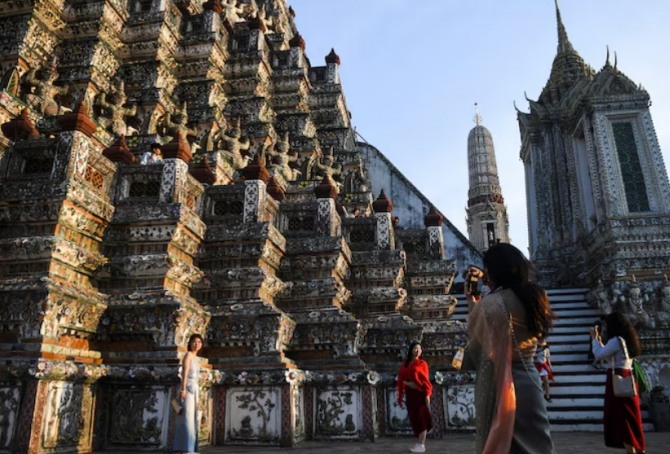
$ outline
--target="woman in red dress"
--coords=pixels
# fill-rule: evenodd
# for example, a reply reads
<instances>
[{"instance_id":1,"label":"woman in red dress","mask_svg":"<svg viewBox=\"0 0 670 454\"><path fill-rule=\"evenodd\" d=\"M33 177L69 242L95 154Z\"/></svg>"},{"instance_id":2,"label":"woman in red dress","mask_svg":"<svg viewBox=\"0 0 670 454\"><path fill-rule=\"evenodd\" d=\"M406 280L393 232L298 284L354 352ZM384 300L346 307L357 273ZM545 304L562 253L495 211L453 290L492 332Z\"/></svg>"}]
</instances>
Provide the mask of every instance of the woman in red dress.
<instances>
[{"instance_id":1,"label":"woman in red dress","mask_svg":"<svg viewBox=\"0 0 670 454\"><path fill-rule=\"evenodd\" d=\"M608 339L604 346L599 333L594 327L589 330L592 337L592 349L595 359L609 361L610 365L607 374L604 405L604 435L606 447L624 448L628 454L644 453L646 441L643 430L640 406L639 393L632 397L618 397L614 395L612 381L612 366L615 373L624 376L629 376L632 372L632 359L638 356L641 352L639 338L629 319L623 313L613 312L606 317L605 322Z\"/></svg>"},{"instance_id":2,"label":"woman in red dress","mask_svg":"<svg viewBox=\"0 0 670 454\"><path fill-rule=\"evenodd\" d=\"M432 386L430 382L428 364L421 358L422 350L420 343L414 341L409 347L406 359L402 364L398 376L397 384L398 398L398 404L402 409L403 403L403 395L406 395L406 401L408 416L414 433L418 439L418 443L409 451L417 453L425 452L425 442L427 433L432 427L432 418L430 410L430 398L432 394Z\"/></svg>"}]
</instances>

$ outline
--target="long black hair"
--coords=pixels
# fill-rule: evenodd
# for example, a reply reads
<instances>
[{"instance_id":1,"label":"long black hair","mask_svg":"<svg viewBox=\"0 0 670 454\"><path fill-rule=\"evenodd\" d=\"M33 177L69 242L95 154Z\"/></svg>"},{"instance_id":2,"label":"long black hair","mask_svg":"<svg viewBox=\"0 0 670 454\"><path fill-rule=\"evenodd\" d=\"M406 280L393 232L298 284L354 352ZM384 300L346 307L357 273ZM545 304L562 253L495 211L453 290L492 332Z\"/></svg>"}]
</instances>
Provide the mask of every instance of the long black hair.
<instances>
[{"instance_id":1,"label":"long black hair","mask_svg":"<svg viewBox=\"0 0 670 454\"><path fill-rule=\"evenodd\" d=\"M487 250L483 257L483 261L487 274L497 287L511 289L520 300L526 312L529 331L538 337L544 337L552 326L554 317L546 293L543 288L530 280L534 278L535 269L528 259L523 255L519 249L507 243L498 243Z\"/></svg>"},{"instance_id":2,"label":"long black hair","mask_svg":"<svg viewBox=\"0 0 670 454\"><path fill-rule=\"evenodd\" d=\"M638 335L630 321L623 313L618 312L614 312L606 316L605 320L608 340L617 337L622 337L625 341L627 350L630 358L635 358L641 354L641 349Z\"/></svg>"},{"instance_id":3,"label":"long black hair","mask_svg":"<svg viewBox=\"0 0 670 454\"><path fill-rule=\"evenodd\" d=\"M187 351L192 351L192 344L195 339L199 339L204 345L204 342L203 337L199 334L195 333L190 336L190 337L187 344Z\"/></svg>"},{"instance_id":4,"label":"long black hair","mask_svg":"<svg viewBox=\"0 0 670 454\"><path fill-rule=\"evenodd\" d=\"M421 345L421 343L416 341L411 343L410 343L409 347L404 364L405 364L405 367L408 367L413 358L413 350L416 345Z\"/></svg>"}]
</instances>

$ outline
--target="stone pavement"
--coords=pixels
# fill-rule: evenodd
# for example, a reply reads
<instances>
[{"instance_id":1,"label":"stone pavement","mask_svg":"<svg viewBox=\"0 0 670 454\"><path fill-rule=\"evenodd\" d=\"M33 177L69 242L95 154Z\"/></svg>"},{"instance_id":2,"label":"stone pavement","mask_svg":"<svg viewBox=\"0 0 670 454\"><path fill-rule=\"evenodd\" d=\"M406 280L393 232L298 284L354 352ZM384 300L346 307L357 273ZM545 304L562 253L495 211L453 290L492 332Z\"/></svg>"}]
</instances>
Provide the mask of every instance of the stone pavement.
<instances>
[{"instance_id":1,"label":"stone pavement","mask_svg":"<svg viewBox=\"0 0 670 454\"><path fill-rule=\"evenodd\" d=\"M320 442L305 442L293 448L228 446L205 448L201 450L201 454L289 454L297 452L306 454L310 453L323 454L350 454L354 453L383 454L408 453L410 448L413 444L413 439L405 438L388 438L384 437L376 442L338 442L334 441ZM580 432L559 432L553 433L557 454L578 454L585 453L594 454L607 453L614 454L618 453L622 454L626 451L604 447L602 433ZM446 454L455 453L469 453L473 451L474 434L446 434L442 440L428 440L426 452ZM670 433L651 432L647 434L647 454L670 454Z\"/></svg>"}]
</instances>

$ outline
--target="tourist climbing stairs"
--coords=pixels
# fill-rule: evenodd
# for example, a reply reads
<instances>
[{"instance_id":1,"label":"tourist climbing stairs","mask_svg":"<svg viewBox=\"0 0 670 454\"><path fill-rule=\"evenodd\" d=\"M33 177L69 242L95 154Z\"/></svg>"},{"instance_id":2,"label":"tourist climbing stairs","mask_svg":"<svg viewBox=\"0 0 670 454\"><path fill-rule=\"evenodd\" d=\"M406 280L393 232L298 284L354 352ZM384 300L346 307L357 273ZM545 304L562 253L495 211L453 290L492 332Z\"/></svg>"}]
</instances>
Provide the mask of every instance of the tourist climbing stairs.
<instances>
[{"instance_id":1,"label":"tourist climbing stairs","mask_svg":"<svg viewBox=\"0 0 670 454\"><path fill-rule=\"evenodd\" d=\"M558 317L548 338L555 380L550 384L552 401L548 403L549 415L553 431L602 431L602 420L606 373L604 369L596 369L588 357L589 343L590 339L588 331L599 317L599 312L587 304L585 297L586 289L556 289L547 291L553 312ZM467 305L462 295L458 296L459 302L453 316L455 320L465 321L467 313ZM647 411L643 407L643 416L645 431L654 430Z\"/></svg>"}]
</instances>

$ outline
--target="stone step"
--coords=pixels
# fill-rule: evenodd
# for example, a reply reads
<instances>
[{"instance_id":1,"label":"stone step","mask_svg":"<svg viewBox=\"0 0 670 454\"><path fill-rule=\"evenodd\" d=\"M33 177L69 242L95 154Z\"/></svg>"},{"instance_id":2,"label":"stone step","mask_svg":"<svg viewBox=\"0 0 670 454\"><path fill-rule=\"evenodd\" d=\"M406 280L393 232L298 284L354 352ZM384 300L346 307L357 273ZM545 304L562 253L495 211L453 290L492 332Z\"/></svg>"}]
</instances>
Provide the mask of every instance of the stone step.
<instances>
[{"instance_id":1,"label":"stone step","mask_svg":"<svg viewBox=\"0 0 670 454\"><path fill-rule=\"evenodd\" d=\"M591 308L585 308L580 309L558 310L553 311L557 317L559 322L562 319L568 318L572 319L575 318L594 317L591 322L592 323L599 318L600 314L598 310Z\"/></svg>"},{"instance_id":2,"label":"stone step","mask_svg":"<svg viewBox=\"0 0 670 454\"><path fill-rule=\"evenodd\" d=\"M559 421L578 420L586 421L590 420L594 422L602 421L603 415L603 410L601 409L590 408L586 409L578 409L574 408L568 411L556 411L551 409L551 406L548 412L551 423L555 423Z\"/></svg>"},{"instance_id":3,"label":"stone step","mask_svg":"<svg viewBox=\"0 0 670 454\"><path fill-rule=\"evenodd\" d=\"M547 294L551 297L554 296L569 294L581 294L583 295L589 290L585 288L567 288L565 289L546 289Z\"/></svg>"},{"instance_id":4,"label":"stone step","mask_svg":"<svg viewBox=\"0 0 670 454\"><path fill-rule=\"evenodd\" d=\"M590 341L590 336L587 330L580 332L576 330L566 330L566 332L560 332L558 333L554 330L552 330L547 338L547 342L551 345L555 343L563 343L572 344L580 342L584 343L586 345Z\"/></svg>"},{"instance_id":5,"label":"stone step","mask_svg":"<svg viewBox=\"0 0 670 454\"><path fill-rule=\"evenodd\" d=\"M588 334L586 338L568 342L549 341L550 348L551 354L551 358L552 362L554 358L554 354L578 353L582 353L587 354L591 347L591 342ZM584 358L585 360L589 358Z\"/></svg>"},{"instance_id":6,"label":"stone step","mask_svg":"<svg viewBox=\"0 0 670 454\"><path fill-rule=\"evenodd\" d=\"M603 432L603 426L602 422L598 423L588 423L579 421L575 422L574 421L569 423L565 422L555 422L550 420L551 426L551 432Z\"/></svg>"},{"instance_id":7,"label":"stone step","mask_svg":"<svg viewBox=\"0 0 670 454\"><path fill-rule=\"evenodd\" d=\"M585 374L590 376L594 376L605 373L605 371L598 370L593 367L590 362L586 362L580 361L581 362L567 363L552 363L552 369L555 375L564 375Z\"/></svg>"},{"instance_id":8,"label":"stone step","mask_svg":"<svg viewBox=\"0 0 670 454\"><path fill-rule=\"evenodd\" d=\"M578 300L580 301L574 300L576 301L565 302L561 303L551 302L552 308L555 312L558 310L564 311L562 310L580 309L591 308L584 300Z\"/></svg>"},{"instance_id":9,"label":"stone step","mask_svg":"<svg viewBox=\"0 0 670 454\"><path fill-rule=\"evenodd\" d=\"M552 305L558 308L563 307L569 307L574 304L583 304L584 307L591 307L588 302L584 295L567 295L553 296L549 295L549 300Z\"/></svg>"},{"instance_id":10,"label":"stone step","mask_svg":"<svg viewBox=\"0 0 670 454\"><path fill-rule=\"evenodd\" d=\"M576 397L554 396L552 394L552 402L547 403L548 408L557 410L563 408L567 409L578 408L597 408L602 411L604 403L603 398L587 396L583 397Z\"/></svg>"},{"instance_id":11,"label":"stone step","mask_svg":"<svg viewBox=\"0 0 670 454\"><path fill-rule=\"evenodd\" d=\"M591 384L598 385L604 385L606 380L606 374L598 375L594 375L583 372L573 373L575 374L559 373L554 369L554 381L550 381L550 386L564 386L568 384L572 386L577 385Z\"/></svg>"},{"instance_id":12,"label":"stone step","mask_svg":"<svg viewBox=\"0 0 670 454\"><path fill-rule=\"evenodd\" d=\"M580 334L580 327L584 329L583 333L588 337L588 330L593 324L588 325L573 325L553 326L550 332L550 336L556 335L556 334L560 335L565 334Z\"/></svg>"},{"instance_id":13,"label":"stone step","mask_svg":"<svg viewBox=\"0 0 670 454\"><path fill-rule=\"evenodd\" d=\"M557 365L561 363L570 362L588 362L588 357L586 348L584 348L582 352L571 350L570 352L566 352L552 353L551 357L551 361L553 365ZM552 351L556 350L552 345Z\"/></svg>"},{"instance_id":14,"label":"stone step","mask_svg":"<svg viewBox=\"0 0 670 454\"><path fill-rule=\"evenodd\" d=\"M594 326L595 322L598 318L597 314L589 317L588 316L574 317L562 317L554 321L554 326L557 327L575 326L580 327L589 327Z\"/></svg>"},{"instance_id":15,"label":"stone step","mask_svg":"<svg viewBox=\"0 0 670 454\"><path fill-rule=\"evenodd\" d=\"M605 387L604 383L600 385L582 384L578 386L560 386L556 385L551 388L551 393L552 397L561 395L562 396L604 396Z\"/></svg>"},{"instance_id":16,"label":"stone step","mask_svg":"<svg viewBox=\"0 0 670 454\"><path fill-rule=\"evenodd\" d=\"M600 423L575 421L567 422L557 422L551 421L551 432L602 432L603 430L602 417ZM651 432L655 430L652 423L643 423L643 428L645 432Z\"/></svg>"}]
</instances>

